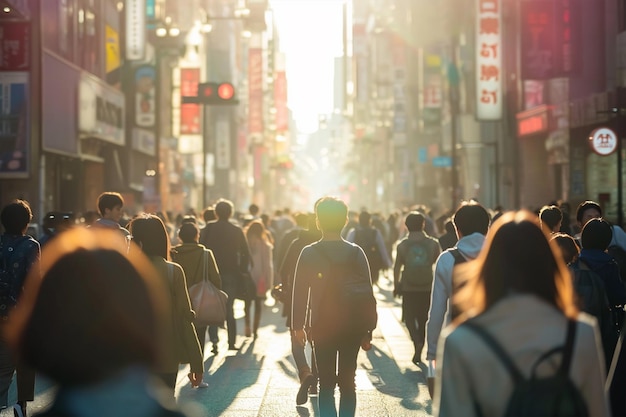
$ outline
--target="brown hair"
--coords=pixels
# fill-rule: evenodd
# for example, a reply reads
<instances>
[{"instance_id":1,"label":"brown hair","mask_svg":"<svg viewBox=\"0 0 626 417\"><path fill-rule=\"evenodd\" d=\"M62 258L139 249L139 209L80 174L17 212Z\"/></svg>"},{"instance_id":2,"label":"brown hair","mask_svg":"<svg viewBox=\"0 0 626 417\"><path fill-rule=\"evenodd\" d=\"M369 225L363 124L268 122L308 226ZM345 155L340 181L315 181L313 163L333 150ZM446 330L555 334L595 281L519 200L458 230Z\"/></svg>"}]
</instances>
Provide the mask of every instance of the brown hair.
<instances>
[{"instance_id":1,"label":"brown hair","mask_svg":"<svg viewBox=\"0 0 626 417\"><path fill-rule=\"evenodd\" d=\"M132 236L132 241L139 245L145 254L149 256L159 256L167 260L170 252L170 240L163 222L158 216L150 214L141 214L132 220L129 225L129 230Z\"/></svg>"},{"instance_id":2,"label":"brown hair","mask_svg":"<svg viewBox=\"0 0 626 417\"><path fill-rule=\"evenodd\" d=\"M136 249L130 255L116 245L118 232L113 230L77 228L58 235L55 245L48 245L43 251L41 266L42 280L36 279L35 272L31 271L21 301L13 311L7 329L7 339L23 356L24 360L37 370L62 385L75 386L98 382L134 364L152 368L161 357L163 342L159 329L167 303L163 288L148 260Z\"/></svg>"},{"instance_id":3,"label":"brown hair","mask_svg":"<svg viewBox=\"0 0 626 417\"><path fill-rule=\"evenodd\" d=\"M571 318L575 318L578 312L574 302L574 295L570 275L555 242L550 242L540 227L538 217L529 211L507 212L494 223L487 235L484 247L476 260L459 266L459 278L467 281L467 285L460 290L454 301L465 313L461 319L487 310L511 291L536 295Z\"/></svg>"}]
</instances>

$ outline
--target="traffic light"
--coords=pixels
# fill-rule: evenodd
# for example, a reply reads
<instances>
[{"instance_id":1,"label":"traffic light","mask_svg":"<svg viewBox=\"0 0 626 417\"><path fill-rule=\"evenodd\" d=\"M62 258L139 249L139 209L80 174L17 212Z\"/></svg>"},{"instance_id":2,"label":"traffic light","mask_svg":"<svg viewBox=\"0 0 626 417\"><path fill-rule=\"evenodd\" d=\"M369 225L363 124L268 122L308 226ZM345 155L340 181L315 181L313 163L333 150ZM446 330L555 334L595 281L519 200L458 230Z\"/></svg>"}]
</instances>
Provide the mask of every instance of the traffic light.
<instances>
[{"instance_id":1,"label":"traffic light","mask_svg":"<svg viewBox=\"0 0 626 417\"><path fill-rule=\"evenodd\" d=\"M235 105L239 103L235 96L235 88L231 83L225 82L222 83L210 82L198 84L197 102L202 104L211 105Z\"/></svg>"}]
</instances>

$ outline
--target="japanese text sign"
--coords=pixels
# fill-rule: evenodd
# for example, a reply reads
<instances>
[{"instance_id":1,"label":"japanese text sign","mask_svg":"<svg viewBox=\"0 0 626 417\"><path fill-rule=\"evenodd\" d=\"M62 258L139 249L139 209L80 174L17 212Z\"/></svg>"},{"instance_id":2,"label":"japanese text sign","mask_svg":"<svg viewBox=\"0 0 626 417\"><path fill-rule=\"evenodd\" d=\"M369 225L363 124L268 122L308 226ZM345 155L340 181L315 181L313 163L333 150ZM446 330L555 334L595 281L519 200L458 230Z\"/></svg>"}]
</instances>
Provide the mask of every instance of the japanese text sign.
<instances>
[{"instance_id":1,"label":"japanese text sign","mask_svg":"<svg viewBox=\"0 0 626 417\"><path fill-rule=\"evenodd\" d=\"M499 120L502 116L502 55L501 51L502 39L501 0L476 0L476 64L477 112L476 116L478 120Z\"/></svg>"}]
</instances>

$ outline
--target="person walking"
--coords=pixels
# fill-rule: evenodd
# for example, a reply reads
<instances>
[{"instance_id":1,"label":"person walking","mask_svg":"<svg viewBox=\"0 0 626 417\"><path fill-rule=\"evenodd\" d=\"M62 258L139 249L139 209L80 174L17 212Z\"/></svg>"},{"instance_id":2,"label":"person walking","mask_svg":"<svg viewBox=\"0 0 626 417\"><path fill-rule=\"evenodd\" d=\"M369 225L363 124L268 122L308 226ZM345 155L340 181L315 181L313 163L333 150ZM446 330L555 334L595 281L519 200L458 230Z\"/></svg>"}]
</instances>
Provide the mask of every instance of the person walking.
<instances>
[{"instance_id":1,"label":"person walking","mask_svg":"<svg viewBox=\"0 0 626 417\"><path fill-rule=\"evenodd\" d=\"M217 220L207 223L204 229L204 240L200 241L204 246L213 252L220 272L223 290L228 294L227 315L228 350L240 350L236 343L236 337L237 333L233 305L243 282L243 274L248 273L250 266L250 254L245 235L240 227L230 222L233 211L233 205L231 201L221 199L215 204L215 213Z\"/></svg>"},{"instance_id":2,"label":"person walking","mask_svg":"<svg viewBox=\"0 0 626 417\"><path fill-rule=\"evenodd\" d=\"M436 262L426 329L427 347L427 360L432 361L436 360L437 345L441 329L451 322L452 306L451 301L453 290L453 271L457 261L455 257L460 255L463 259L471 260L477 257L482 247L490 222L489 214L483 206L474 202L469 202L461 205L456 211L453 217L453 221L459 240L455 246L441 253Z\"/></svg>"},{"instance_id":3,"label":"person walking","mask_svg":"<svg viewBox=\"0 0 626 417\"><path fill-rule=\"evenodd\" d=\"M72 416L77 417L144 416L159 417L198 417L197 413L178 411L173 401L174 397L153 376L161 354L172 354L163 350L171 336L161 332L167 328L163 323L165 307L169 305L165 287L156 279L151 262L138 250L130 252L117 244L118 232L94 228L75 228L56 237L54 242L43 249L42 278L26 282L22 303L16 309L4 332L12 348L35 370L55 383L54 393L44 395L53 397L51 405L36 415L40 417Z\"/></svg>"},{"instance_id":4,"label":"person walking","mask_svg":"<svg viewBox=\"0 0 626 417\"><path fill-rule=\"evenodd\" d=\"M340 388L339 416L344 417L354 416L356 408L355 376L357 356L362 342L369 341L368 334L376 325L375 320L369 322L371 311L362 310L347 302L351 294L345 276L351 276L349 283L363 290L367 287L372 300L375 315L375 303L367 260L361 247L341 239L341 232L347 221L348 209L344 201L331 197L324 197L318 201L315 207L317 223L322 233L322 240L304 248L301 253L296 268L293 286L292 326L294 339L303 346L308 338L305 329L310 322L311 329L309 337L312 339L319 373L319 390L318 403L321 417L337 417L334 393L336 385Z\"/></svg>"},{"instance_id":5,"label":"person walking","mask_svg":"<svg viewBox=\"0 0 626 417\"><path fill-rule=\"evenodd\" d=\"M563 415L552 406L560 405L558 395L565 394L568 409L576 409L570 415L610 416L610 412L604 388L605 367L596 321L579 312L575 304L571 278L554 242L548 242L547 236L541 230L537 216L529 211L504 213L490 230L484 248L474 263L464 265L462 277L467 282L457 295L461 312L457 321L443 332L437 356L437 375L433 408L435 416L520 415L522 405L536 415ZM550 380L553 389L545 388L545 395L529 398L516 388L521 385L537 388L524 382L532 375L542 378L549 378L557 372L565 377ZM560 391L569 382L568 391Z\"/></svg>"},{"instance_id":6,"label":"person walking","mask_svg":"<svg viewBox=\"0 0 626 417\"><path fill-rule=\"evenodd\" d=\"M379 276L380 270L386 270L392 266L392 263L385 246L385 242L383 237L379 230L373 227L370 213L366 211L362 211L359 215L358 220L358 226L349 232L346 237L346 241L354 243L361 247L365 252L370 270L372 283L377 284Z\"/></svg>"},{"instance_id":7,"label":"person walking","mask_svg":"<svg viewBox=\"0 0 626 417\"><path fill-rule=\"evenodd\" d=\"M273 246L270 242L266 229L261 220L253 220L247 227L245 232L251 256L251 263L250 274L256 286L256 293L253 298L249 300L245 300L244 311L245 332L246 338L252 335L256 340L263 308L263 304L266 298L266 294L273 286L274 265L272 256ZM252 303L254 306L254 315L252 329L250 324Z\"/></svg>"},{"instance_id":8,"label":"person walking","mask_svg":"<svg viewBox=\"0 0 626 417\"><path fill-rule=\"evenodd\" d=\"M287 250L283 262L279 271L282 286L282 290L285 295L284 300L284 313L287 317L286 324L289 329L293 330L291 318L293 287L293 282L298 259L301 252L304 247L320 240L322 235L316 224L316 217L314 213L309 213L307 229L301 231L298 237L291 244ZM318 374L313 351L310 362L306 359L305 346L299 343L291 332L291 341L292 355L298 371L298 375L300 383L300 387L296 396L296 404L300 405L306 402L309 394L317 394L317 388Z\"/></svg>"},{"instance_id":9,"label":"person walking","mask_svg":"<svg viewBox=\"0 0 626 417\"><path fill-rule=\"evenodd\" d=\"M202 245L198 243L199 235L199 231L198 226L194 223L189 222L182 224L178 233L178 237L182 243L172 248L171 253L172 260L180 265L183 269L185 273L187 288L189 290L193 286L205 280L210 281L216 288L221 289L221 279L214 256L211 250L207 249ZM212 344L212 354L218 354L218 326L209 326L209 338ZM196 329L200 346L203 352L205 345L207 326L202 326L196 325ZM206 384L200 384L199 387L205 387Z\"/></svg>"},{"instance_id":10,"label":"person walking","mask_svg":"<svg viewBox=\"0 0 626 417\"><path fill-rule=\"evenodd\" d=\"M154 215L144 214L134 218L130 223L129 228L132 235L132 240L149 259L155 269L162 284L168 289L171 302L171 315L166 323L170 328L162 329L164 333L172 335L167 349L177 355L167 357L159 364L157 375L170 390L170 394L173 398L177 379L179 363L189 363L191 370L189 377L194 387L198 386L202 383L204 368L204 360L193 321L195 317L189 298L184 271L181 266L175 263L168 261L170 240L162 220Z\"/></svg>"},{"instance_id":11,"label":"person walking","mask_svg":"<svg viewBox=\"0 0 626 417\"><path fill-rule=\"evenodd\" d=\"M39 271L35 266L40 259L40 245L35 239L25 233L32 218L32 211L27 201L18 199L5 206L0 213L0 221L5 231L0 238L0 330L0 395L0 407L6 407L8 403L8 391L15 372L17 380L17 402L14 406L14 413L16 417L23 417L27 415L27 402L34 400L35 371L12 353L3 334L11 312L21 301L24 286L28 275L31 280L39 280Z\"/></svg>"},{"instance_id":12,"label":"person walking","mask_svg":"<svg viewBox=\"0 0 626 417\"><path fill-rule=\"evenodd\" d=\"M114 192L102 192L97 199L97 205L100 216L90 227L98 227L119 230L124 237L128 239L130 234L128 230L120 225L120 221L123 215L123 211L124 201L120 193Z\"/></svg>"},{"instance_id":13,"label":"person walking","mask_svg":"<svg viewBox=\"0 0 626 417\"><path fill-rule=\"evenodd\" d=\"M422 351L425 344L425 329L430 303L431 289L433 278L433 266L440 253L440 247L438 241L424 232L425 216L418 212L411 212L406 216L405 223L409 233L397 246L394 268L394 286L393 295L402 297L402 316L414 345L415 350L412 362L417 364L421 361Z\"/></svg>"}]
</instances>

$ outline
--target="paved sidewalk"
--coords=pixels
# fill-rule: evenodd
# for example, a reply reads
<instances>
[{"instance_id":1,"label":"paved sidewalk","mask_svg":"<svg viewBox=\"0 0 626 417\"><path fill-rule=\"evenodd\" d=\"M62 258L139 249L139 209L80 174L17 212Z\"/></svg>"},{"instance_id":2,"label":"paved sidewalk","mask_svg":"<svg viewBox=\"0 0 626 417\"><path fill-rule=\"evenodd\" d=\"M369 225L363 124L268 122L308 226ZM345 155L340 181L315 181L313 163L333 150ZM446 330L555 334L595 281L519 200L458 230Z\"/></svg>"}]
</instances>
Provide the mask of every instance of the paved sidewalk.
<instances>
[{"instance_id":1,"label":"paved sidewalk","mask_svg":"<svg viewBox=\"0 0 626 417\"><path fill-rule=\"evenodd\" d=\"M296 406L295 398L299 385L297 373L290 351L290 337L281 314L282 304L273 305L271 298L264 309L259 335L256 340L238 335L238 344L242 347L240 351L227 351L226 330L220 330L220 351L216 356L210 353L210 342L205 349L205 380L210 386L205 389L191 389L187 378L188 366L181 366L176 391L179 405L202 409L200 415L234 417L319 416L315 395L302 406ZM389 282L381 277L381 287L376 293L379 303L379 324L374 333L373 349L359 352L356 383L357 387L357 416L375 417L380 416L431 416L431 403L426 384L426 365L417 366L412 363L413 345L404 326L400 321L399 301L392 299ZM37 378L36 401L28 406L30 414L48 406L54 395L54 387L42 378ZM243 303L236 301L239 334L243 333ZM14 415L10 408L0 412L1 417ZM10 404L16 400L13 386L10 392Z\"/></svg>"}]
</instances>

